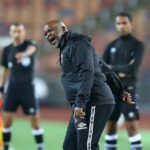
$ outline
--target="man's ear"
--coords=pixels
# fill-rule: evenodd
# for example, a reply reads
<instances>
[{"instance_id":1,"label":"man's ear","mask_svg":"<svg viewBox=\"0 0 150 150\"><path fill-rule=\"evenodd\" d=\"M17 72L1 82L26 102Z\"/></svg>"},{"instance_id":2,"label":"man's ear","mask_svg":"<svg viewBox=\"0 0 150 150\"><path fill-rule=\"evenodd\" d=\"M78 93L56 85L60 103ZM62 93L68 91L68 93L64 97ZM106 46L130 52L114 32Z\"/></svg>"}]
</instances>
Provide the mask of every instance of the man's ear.
<instances>
[{"instance_id":1,"label":"man's ear","mask_svg":"<svg viewBox=\"0 0 150 150\"><path fill-rule=\"evenodd\" d=\"M62 26L63 33L64 32L68 31L67 30L66 26Z\"/></svg>"}]
</instances>

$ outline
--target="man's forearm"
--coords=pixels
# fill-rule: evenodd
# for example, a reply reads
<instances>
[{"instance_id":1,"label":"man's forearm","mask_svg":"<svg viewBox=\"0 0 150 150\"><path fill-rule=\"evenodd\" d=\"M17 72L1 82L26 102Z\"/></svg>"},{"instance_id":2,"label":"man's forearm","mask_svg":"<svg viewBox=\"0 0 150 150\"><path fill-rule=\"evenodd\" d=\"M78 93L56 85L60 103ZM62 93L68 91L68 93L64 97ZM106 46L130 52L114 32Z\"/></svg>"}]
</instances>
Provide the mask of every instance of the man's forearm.
<instances>
[{"instance_id":1,"label":"man's forearm","mask_svg":"<svg viewBox=\"0 0 150 150\"><path fill-rule=\"evenodd\" d=\"M38 49L34 46L29 46L25 52L26 56L30 56L34 54L37 50Z\"/></svg>"},{"instance_id":2,"label":"man's forearm","mask_svg":"<svg viewBox=\"0 0 150 150\"><path fill-rule=\"evenodd\" d=\"M1 67L0 71L1 75L0 80L0 87L4 87L4 86L8 79L9 71L7 68Z\"/></svg>"}]
</instances>

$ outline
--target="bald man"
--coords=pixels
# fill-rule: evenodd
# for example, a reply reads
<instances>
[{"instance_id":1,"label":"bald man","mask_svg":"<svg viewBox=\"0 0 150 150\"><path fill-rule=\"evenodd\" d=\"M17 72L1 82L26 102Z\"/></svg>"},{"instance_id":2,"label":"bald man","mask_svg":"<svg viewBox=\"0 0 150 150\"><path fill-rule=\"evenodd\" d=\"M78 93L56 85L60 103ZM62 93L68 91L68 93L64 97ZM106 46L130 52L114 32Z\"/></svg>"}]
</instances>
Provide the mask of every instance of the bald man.
<instances>
[{"instance_id":1,"label":"bald man","mask_svg":"<svg viewBox=\"0 0 150 150\"><path fill-rule=\"evenodd\" d=\"M3 131L3 136L4 150L9 150L11 139L11 135L12 133L11 128L12 126L15 113L16 112L18 107L21 106L25 115L29 116L33 130L33 135L34 135L38 150L44 150L43 137L43 129L40 128L39 115L38 111L37 102L35 98L33 81L34 73L34 56L37 50L37 47L33 41L29 40L26 39L26 30L24 26L24 25L17 23L16 24L12 24L10 27L10 35L12 39L12 43L5 47L2 53L1 71L0 86L0 98L3 96L5 83L8 81L8 86L5 95L4 99L3 118L3 122L4 126ZM22 128L24 127L20 127L20 131L18 132L27 132ZM18 140L19 142L19 138L18 136Z\"/></svg>"},{"instance_id":2,"label":"bald man","mask_svg":"<svg viewBox=\"0 0 150 150\"><path fill-rule=\"evenodd\" d=\"M70 32L62 21L54 20L49 22L45 24L44 29L45 36L49 43L60 50L60 54L59 58L62 71L62 82L66 93L67 99L72 109L72 115L71 115L68 127L63 146L63 150L98 150L99 146L98 142L99 142L103 129L114 108L115 104L114 98L111 91L109 87L106 83L106 79L104 74L102 73L101 68L99 64L99 58L96 53L91 43L91 39L84 35Z\"/></svg>"}]
</instances>

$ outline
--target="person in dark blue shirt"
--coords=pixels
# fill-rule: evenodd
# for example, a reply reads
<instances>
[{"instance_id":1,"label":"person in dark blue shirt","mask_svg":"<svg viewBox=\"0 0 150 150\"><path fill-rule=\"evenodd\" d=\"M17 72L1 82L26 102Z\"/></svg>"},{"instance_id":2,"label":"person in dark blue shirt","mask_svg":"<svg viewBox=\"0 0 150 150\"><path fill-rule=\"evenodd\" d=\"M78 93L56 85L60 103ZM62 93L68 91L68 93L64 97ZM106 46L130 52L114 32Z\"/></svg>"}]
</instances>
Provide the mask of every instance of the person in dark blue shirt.
<instances>
[{"instance_id":1,"label":"person in dark blue shirt","mask_svg":"<svg viewBox=\"0 0 150 150\"><path fill-rule=\"evenodd\" d=\"M4 98L3 119L4 128L3 129L3 136L4 150L8 150L9 148L9 144L11 140L11 127L13 123L14 114L17 110L18 107L21 106L23 110L24 113L30 117L31 122L33 130L33 134L35 138L37 145L38 150L44 150L43 139L43 129L40 128L39 117L38 108L38 104L35 98L33 81L34 73L34 56L37 50L37 46L30 40L25 39L26 31L24 25L20 24L14 24L10 26L10 34L13 41L12 43L4 48L2 53L1 68L0 90L0 94L1 98L4 93L4 87L6 82L8 81L8 85ZM19 131L24 132L24 129Z\"/></svg>"},{"instance_id":2,"label":"person in dark blue shirt","mask_svg":"<svg viewBox=\"0 0 150 150\"><path fill-rule=\"evenodd\" d=\"M117 122L122 112L125 118L126 126L129 138L129 141L131 146L131 150L140 150L142 149L141 136L138 130L139 110L137 104L136 87L137 77L140 65L142 61L144 52L144 44L133 36L132 33L133 26L132 22L132 18L131 15L125 12L121 12L123 13L119 13L116 17L116 28L119 34L119 37L110 43L106 48L104 52L103 57L104 60L109 66L118 76L123 84L125 90L130 93L135 104L131 105L129 105L125 103L117 103L114 111L108 122L106 139L105 150L116 150L117 148Z\"/></svg>"}]
</instances>

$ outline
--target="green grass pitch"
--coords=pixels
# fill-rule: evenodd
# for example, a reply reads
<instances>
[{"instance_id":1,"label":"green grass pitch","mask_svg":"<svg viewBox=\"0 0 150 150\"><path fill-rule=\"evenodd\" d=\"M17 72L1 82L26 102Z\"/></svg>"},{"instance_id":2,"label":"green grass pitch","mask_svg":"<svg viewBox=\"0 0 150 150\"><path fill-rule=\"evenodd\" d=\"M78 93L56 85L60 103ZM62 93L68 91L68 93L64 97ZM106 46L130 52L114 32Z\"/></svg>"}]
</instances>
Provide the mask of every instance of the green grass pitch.
<instances>
[{"instance_id":1,"label":"green grass pitch","mask_svg":"<svg viewBox=\"0 0 150 150\"><path fill-rule=\"evenodd\" d=\"M30 123L23 119L19 120L18 119L14 122L13 129L13 133L11 147L12 145L13 150L36 150L36 145L35 147L34 139L31 133ZM66 128L67 128L67 124L59 122L46 121L42 121L42 127L44 128L45 132L45 146L46 150L62 150L62 145L65 134ZM124 130L120 130L119 133L119 146L118 150L130 150L126 132ZM146 130L142 130L143 142L143 150L150 150L150 131ZM100 142L101 148L101 150L103 150L104 141L104 137L103 135Z\"/></svg>"}]
</instances>

